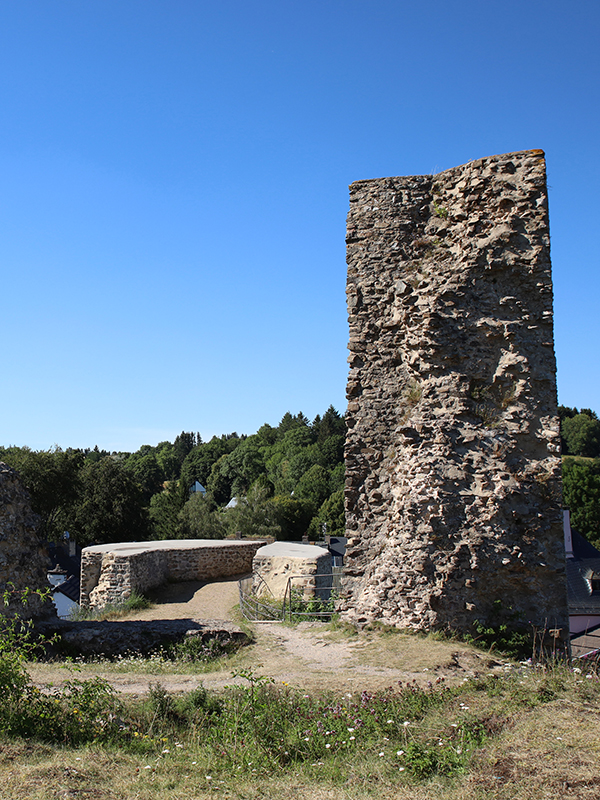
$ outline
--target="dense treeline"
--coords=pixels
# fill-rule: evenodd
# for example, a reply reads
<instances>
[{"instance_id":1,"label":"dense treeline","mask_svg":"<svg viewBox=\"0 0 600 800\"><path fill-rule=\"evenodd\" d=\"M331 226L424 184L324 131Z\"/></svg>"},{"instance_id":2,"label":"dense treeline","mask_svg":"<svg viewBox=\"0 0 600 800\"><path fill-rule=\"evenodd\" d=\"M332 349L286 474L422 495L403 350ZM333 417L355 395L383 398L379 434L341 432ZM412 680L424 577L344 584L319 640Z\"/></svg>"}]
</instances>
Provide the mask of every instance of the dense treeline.
<instances>
[{"instance_id":1,"label":"dense treeline","mask_svg":"<svg viewBox=\"0 0 600 800\"><path fill-rule=\"evenodd\" d=\"M228 535L257 536L269 535L286 540L300 539L306 533L314 540L324 531L341 534L344 529L343 493L344 477L343 451L345 436L345 420L332 406L311 422L302 414L285 414L277 428L265 424L252 436L224 435L204 443L198 433L182 432L173 443L165 441L156 446L144 445L134 453L58 448L48 451L34 451L24 447L0 448L0 459L17 469L31 493L34 509L42 518L45 537L58 541L67 530L82 546L104 542L173 538L221 538ZM206 488L206 494L189 492L196 480Z\"/></svg>"},{"instance_id":2,"label":"dense treeline","mask_svg":"<svg viewBox=\"0 0 600 800\"><path fill-rule=\"evenodd\" d=\"M319 539L323 532L344 534L344 510L343 505L345 420L332 406L311 422L302 414L285 414L277 428L265 424L252 436L222 435L204 443L198 433L182 432L174 441L142 446L136 453L111 453L97 449L34 451L24 447L0 448L0 458L18 470L31 493L34 509L42 518L44 536L58 541L67 530L82 545L118 541L175 538L221 538L229 535L270 536L288 540L300 539L307 532L311 539ZM600 549L600 421L594 411L560 406L564 505L571 510L573 526ZM190 494L190 487L197 481L207 489L206 494ZM225 508L233 497L238 501L234 508Z\"/></svg>"},{"instance_id":3,"label":"dense treeline","mask_svg":"<svg viewBox=\"0 0 600 800\"><path fill-rule=\"evenodd\" d=\"M571 510L571 524L575 528L597 547L600 548L600 421L596 413L590 409L581 409L559 406L559 413L561 425L561 441L563 457L563 505Z\"/></svg>"}]
</instances>

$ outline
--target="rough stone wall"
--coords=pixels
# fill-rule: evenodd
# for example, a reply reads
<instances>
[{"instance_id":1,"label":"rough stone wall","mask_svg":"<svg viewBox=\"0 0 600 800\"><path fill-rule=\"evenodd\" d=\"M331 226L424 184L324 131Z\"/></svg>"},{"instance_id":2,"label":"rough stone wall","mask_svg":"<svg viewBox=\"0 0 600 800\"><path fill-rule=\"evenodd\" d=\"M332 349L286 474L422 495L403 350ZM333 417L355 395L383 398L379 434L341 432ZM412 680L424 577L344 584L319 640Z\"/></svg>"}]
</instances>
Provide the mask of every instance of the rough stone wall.
<instances>
[{"instance_id":1,"label":"rough stone wall","mask_svg":"<svg viewBox=\"0 0 600 800\"><path fill-rule=\"evenodd\" d=\"M249 573L252 568L252 560L256 551L265 544L264 540L219 541L211 540L174 540L168 541L93 546L82 549L80 604L84 606L101 607L111 603L118 603L128 598L133 591L144 592L170 581L206 580Z\"/></svg>"},{"instance_id":2,"label":"rough stone wall","mask_svg":"<svg viewBox=\"0 0 600 800\"><path fill-rule=\"evenodd\" d=\"M50 566L49 559L42 546L38 533L40 520L38 516L32 512L29 495L22 485L16 471L4 463L0 461L0 595L7 591L14 597L8 608L0 602L0 614L7 610L25 617L35 617L53 614L53 607L50 602L42 604L37 596L29 596L27 604L24 606L18 601L24 589L36 590L48 588L47 570Z\"/></svg>"},{"instance_id":3,"label":"rough stone wall","mask_svg":"<svg viewBox=\"0 0 600 800\"><path fill-rule=\"evenodd\" d=\"M568 630L561 506L561 493L547 193L543 150L533 150L481 159L436 175L362 180L351 185L347 231L348 307L350 328L346 468L347 551L342 608L345 617L360 624L378 618L396 626L422 630L443 628L470 631L475 620L495 621L495 603L519 613L521 622Z\"/></svg>"},{"instance_id":4,"label":"rough stone wall","mask_svg":"<svg viewBox=\"0 0 600 800\"><path fill-rule=\"evenodd\" d=\"M332 558L328 550L322 547L285 542L276 542L259 549L254 557L252 566L253 578L253 594L257 597L273 597L277 599L283 599L286 593L289 577L297 578L292 583L294 589L302 590L303 598L307 600L316 597L325 601L329 600L331 589Z\"/></svg>"}]
</instances>

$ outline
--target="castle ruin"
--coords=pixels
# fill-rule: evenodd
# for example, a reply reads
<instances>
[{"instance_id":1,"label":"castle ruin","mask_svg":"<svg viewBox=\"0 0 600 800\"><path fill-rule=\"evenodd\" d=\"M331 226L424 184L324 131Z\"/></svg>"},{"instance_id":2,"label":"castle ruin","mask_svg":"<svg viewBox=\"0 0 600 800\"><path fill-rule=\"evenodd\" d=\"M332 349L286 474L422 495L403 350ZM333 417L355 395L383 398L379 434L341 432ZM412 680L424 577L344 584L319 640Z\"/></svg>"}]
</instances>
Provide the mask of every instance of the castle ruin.
<instances>
[{"instance_id":1,"label":"castle ruin","mask_svg":"<svg viewBox=\"0 0 600 800\"><path fill-rule=\"evenodd\" d=\"M351 184L347 229L348 307L350 329L346 463L346 505L348 545L341 610L345 618L359 625L377 619L400 628L472 631L474 622L494 623L500 606L512 621L569 632L561 509L560 437L557 408L547 190L544 151L533 150L485 158L435 175L364 180Z\"/></svg>"}]
</instances>

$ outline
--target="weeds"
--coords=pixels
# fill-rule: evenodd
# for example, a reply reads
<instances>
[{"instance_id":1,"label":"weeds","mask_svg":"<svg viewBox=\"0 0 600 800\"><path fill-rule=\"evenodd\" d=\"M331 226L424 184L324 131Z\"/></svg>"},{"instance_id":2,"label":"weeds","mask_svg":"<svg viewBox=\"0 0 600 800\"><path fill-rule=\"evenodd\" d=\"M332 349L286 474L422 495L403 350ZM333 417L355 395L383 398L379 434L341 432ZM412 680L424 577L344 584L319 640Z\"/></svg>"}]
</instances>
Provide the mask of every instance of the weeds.
<instances>
[{"instance_id":1,"label":"weeds","mask_svg":"<svg viewBox=\"0 0 600 800\"><path fill-rule=\"evenodd\" d=\"M523 755L522 731L534 727L538 718L551 720L551 735L543 744L544 759L555 756L572 727L575 743L585 719L594 727L600 691L597 666L582 662L572 670L564 665L505 664L504 673L473 677L451 687L441 677L420 686L413 680L380 691L304 692L248 669L233 673L239 683L213 693L200 684L186 694L172 694L159 683L153 683L145 697L126 700L101 678L69 680L63 688L41 690L31 683L26 667L27 637L18 629L13 640L13 653L22 657L17 681L9 682L0 705L0 733L4 752L21 752L24 764L38 741L52 744L46 751L49 794L65 793L52 782L82 773L82 760L91 775L97 763L110 764L110 781L117 775L122 797L198 797L234 785L241 797L246 786L258 787L263 796L277 796L270 789L286 781L296 787L303 785L317 797L323 787L356 785L355 797L372 795L374 786L380 796L405 796L403 790L431 798L430 790L446 798L444 787L485 778L488 763L499 763L503 752ZM582 709L577 725L568 726L567 710ZM6 649L0 653L0 669L11 670ZM57 774L51 761L52 754L65 765ZM10 760L10 774L18 775L20 764ZM554 728L559 712L565 715L561 729ZM506 796L523 797L510 786ZM21 738L28 739L26 750L19 743ZM595 755L595 744L585 751Z\"/></svg>"},{"instance_id":2,"label":"weeds","mask_svg":"<svg viewBox=\"0 0 600 800\"><path fill-rule=\"evenodd\" d=\"M478 621L474 622L474 634L467 634L464 638L466 642L491 650L496 650L510 657L518 659L526 658L531 653L534 642L534 629L525 627L521 622L519 613L503 607L502 601L497 599L494 602L488 623Z\"/></svg>"},{"instance_id":3,"label":"weeds","mask_svg":"<svg viewBox=\"0 0 600 800\"><path fill-rule=\"evenodd\" d=\"M422 385L414 379L407 385L402 394L401 401L404 410L401 418L401 422L404 423L410 416L414 408L417 406L421 399L423 391Z\"/></svg>"},{"instance_id":4,"label":"weeds","mask_svg":"<svg viewBox=\"0 0 600 800\"><path fill-rule=\"evenodd\" d=\"M93 608L82 606L74 610L70 616L71 621L79 621L94 620L98 621L118 619L127 615L131 612L148 608L152 605L149 599L134 590L129 597L118 603L108 604L100 608Z\"/></svg>"}]
</instances>

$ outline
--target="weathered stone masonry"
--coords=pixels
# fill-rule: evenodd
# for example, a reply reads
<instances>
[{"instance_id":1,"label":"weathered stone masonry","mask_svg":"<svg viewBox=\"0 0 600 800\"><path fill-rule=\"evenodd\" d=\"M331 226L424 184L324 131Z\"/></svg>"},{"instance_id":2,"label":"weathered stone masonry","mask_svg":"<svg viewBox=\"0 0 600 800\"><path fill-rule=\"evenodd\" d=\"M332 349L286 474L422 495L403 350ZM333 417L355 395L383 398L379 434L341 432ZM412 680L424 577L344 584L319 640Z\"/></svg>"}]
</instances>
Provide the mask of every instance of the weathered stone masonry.
<instances>
[{"instance_id":1,"label":"weathered stone masonry","mask_svg":"<svg viewBox=\"0 0 600 800\"><path fill-rule=\"evenodd\" d=\"M16 471L4 462L0 462L0 594L7 592L11 601L7 607L0 603L0 613L17 613L21 616L36 617L55 614L54 608L49 600L43 601L35 594L29 594L26 606L19 599L26 590L43 590L48 588L47 572L50 562L39 537L40 519L32 510L30 498Z\"/></svg>"},{"instance_id":2,"label":"weathered stone masonry","mask_svg":"<svg viewBox=\"0 0 600 800\"><path fill-rule=\"evenodd\" d=\"M423 630L449 627L467 632L475 620L494 621L494 601L521 614L521 621L568 630L561 515L561 494L547 197L544 152L533 150L482 159L435 175L377 179L352 183L347 231L348 305L350 327L346 467L347 551L343 616L361 624L376 617L396 626Z\"/></svg>"},{"instance_id":3,"label":"weathered stone masonry","mask_svg":"<svg viewBox=\"0 0 600 800\"><path fill-rule=\"evenodd\" d=\"M144 592L170 581L206 580L245 574L252 571L252 560L257 550L267 543L263 540L166 540L162 541L100 545L84 548L82 552L80 601L81 606L102 607L110 603L118 603L129 597L133 591Z\"/></svg>"}]
</instances>

